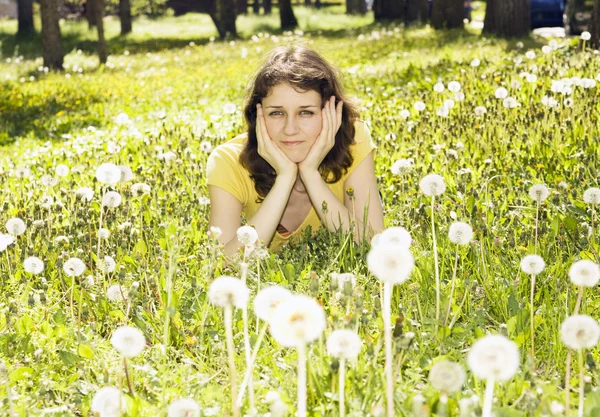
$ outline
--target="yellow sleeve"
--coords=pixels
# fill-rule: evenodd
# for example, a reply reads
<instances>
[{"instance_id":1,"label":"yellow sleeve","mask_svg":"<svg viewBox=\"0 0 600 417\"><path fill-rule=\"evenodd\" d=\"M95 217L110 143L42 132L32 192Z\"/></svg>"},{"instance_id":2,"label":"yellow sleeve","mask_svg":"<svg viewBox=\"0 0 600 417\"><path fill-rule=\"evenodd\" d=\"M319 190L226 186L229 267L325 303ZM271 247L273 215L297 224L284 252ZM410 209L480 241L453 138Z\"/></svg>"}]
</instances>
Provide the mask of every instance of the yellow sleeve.
<instances>
[{"instance_id":1,"label":"yellow sleeve","mask_svg":"<svg viewBox=\"0 0 600 417\"><path fill-rule=\"evenodd\" d=\"M248 192L245 185L244 176L245 169L240 165L237 153L226 145L220 145L214 149L208 158L206 171L207 185L212 185L223 189L229 192L241 202L245 207L248 197Z\"/></svg>"},{"instance_id":2,"label":"yellow sleeve","mask_svg":"<svg viewBox=\"0 0 600 417\"><path fill-rule=\"evenodd\" d=\"M355 124L355 144L350 146L350 151L353 158L353 162L345 176L348 177L353 171L372 151L376 154L377 147L373 141L369 129L363 121L357 121Z\"/></svg>"}]
</instances>

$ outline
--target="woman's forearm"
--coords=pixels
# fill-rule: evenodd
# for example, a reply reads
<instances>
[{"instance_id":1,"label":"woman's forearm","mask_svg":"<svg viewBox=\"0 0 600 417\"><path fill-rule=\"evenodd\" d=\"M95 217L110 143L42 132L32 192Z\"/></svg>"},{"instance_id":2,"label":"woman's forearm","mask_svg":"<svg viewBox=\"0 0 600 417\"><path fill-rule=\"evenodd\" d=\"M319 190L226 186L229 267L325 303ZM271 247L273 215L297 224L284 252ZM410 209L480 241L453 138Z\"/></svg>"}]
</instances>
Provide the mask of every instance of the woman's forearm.
<instances>
[{"instance_id":1,"label":"woman's forearm","mask_svg":"<svg viewBox=\"0 0 600 417\"><path fill-rule=\"evenodd\" d=\"M278 176L273 186L252 218L248 220L247 224L253 226L257 232L259 239L264 242L265 246L269 245L274 235L288 202L296 178L291 176ZM244 245L238 240L236 235L224 246L224 254L229 257L237 253Z\"/></svg>"}]
</instances>

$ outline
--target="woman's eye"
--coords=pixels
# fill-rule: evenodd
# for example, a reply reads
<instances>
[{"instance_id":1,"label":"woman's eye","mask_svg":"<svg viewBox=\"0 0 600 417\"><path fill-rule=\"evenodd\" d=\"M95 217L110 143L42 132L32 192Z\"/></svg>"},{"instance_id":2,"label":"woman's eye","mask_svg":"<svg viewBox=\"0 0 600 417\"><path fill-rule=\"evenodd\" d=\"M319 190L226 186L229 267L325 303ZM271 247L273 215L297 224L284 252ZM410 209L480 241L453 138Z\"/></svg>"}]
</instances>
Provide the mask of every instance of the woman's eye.
<instances>
[{"instance_id":1,"label":"woman's eye","mask_svg":"<svg viewBox=\"0 0 600 417\"><path fill-rule=\"evenodd\" d=\"M270 116L272 116L280 114L282 112L276 111L269 113Z\"/></svg>"},{"instance_id":2,"label":"woman's eye","mask_svg":"<svg viewBox=\"0 0 600 417\"><path fill-rule=\"evenodd\" d=\"M305 111L302 112L303 114L308 115L313 115L314 113L315 112L305 110Z\"/></svg>"}]
</instances>

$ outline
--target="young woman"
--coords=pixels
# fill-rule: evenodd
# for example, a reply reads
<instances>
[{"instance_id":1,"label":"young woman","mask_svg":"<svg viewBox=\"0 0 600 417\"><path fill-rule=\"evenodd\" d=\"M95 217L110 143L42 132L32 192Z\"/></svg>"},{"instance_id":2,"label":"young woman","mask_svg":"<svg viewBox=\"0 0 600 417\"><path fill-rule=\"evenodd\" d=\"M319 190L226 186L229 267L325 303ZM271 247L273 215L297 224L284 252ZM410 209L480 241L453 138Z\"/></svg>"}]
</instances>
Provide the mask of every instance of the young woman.
<instances>
[{"instance_id":1,"label":"young woman","mask_svg":"<svg viewBox=\"0 0 600 417\"><path fill-rule=\"evenodd\" d=\"M277 251L285 244L300 237L304 229L310 225L314 231L324 226L332 232L338 229L349 230L351 218L355 222L354 241L361 242L364 226L366 240L384 229L383 212L374 169L374 159L376 148L364 123L358 119L358 111L345 97L337 71L313 50L302 46L275 47L252 81L244 110L248 131L215 148L209 157L207 167L207 179L211 208L209 224L222 230L221 240L227 256L234 254L243 246L237 239L236 232L242 223L241 216L243 212L248 224L255 228L260 239L272 250ZM363 219L366 208L369 214Z\"/></svg>"}]
</instances>

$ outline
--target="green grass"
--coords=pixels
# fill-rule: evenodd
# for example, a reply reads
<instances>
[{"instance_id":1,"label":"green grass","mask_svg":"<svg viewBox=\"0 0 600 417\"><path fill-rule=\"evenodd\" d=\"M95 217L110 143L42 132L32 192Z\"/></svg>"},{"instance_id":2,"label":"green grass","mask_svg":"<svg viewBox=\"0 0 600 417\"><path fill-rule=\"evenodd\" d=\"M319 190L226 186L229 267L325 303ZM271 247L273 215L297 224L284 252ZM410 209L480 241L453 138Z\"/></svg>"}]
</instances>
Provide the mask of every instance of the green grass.
<instances>
[{"instance_id":1,"label":"green grass","mask_svg":"<svg viewBox=\"0 0 600 417\"><path fill-rule=\"evenodd\" d=\"M207 195L204 173L207 156L199 147L204 140L216 146L244 130L240 110L244 88L262 56L274 46L296 40L309 43L343 71L346 88L356 100L378 146L376 168L384 203L386 226L401 225L411 231L416 267L406 283L395 288L392 303L393 323L398 318L402 331L416 333L409 349L396 338L396 415L409 416L415 393L423 394L428 411L438 409L439 393L426 381L432 362L444 357L466 365L466 353L474 341L486 333L503 333L518 344L522 357L519 374L496 389L497 416L538 416L549 414L552 401L562 402L566 349L560 341L559 326L573 310L577 290L566 277L570 264L581 257L598 261L597 207L594 235L588 234L592 211L581 199L586 188L599 186L600 89L573 88L573 107L550 89L552 80L574 76L595 78L600 72L597 56L567 42L549 55L541 52L536 39L525 39L525 50L510 42L482 38L475 32L435 32L428 28L409 29L369 24L369 17L347 17L334 9L316 20L315 28L306 28L308 12L297 9L305 34L241 40L233 44L207 41L214 29L207 23L195 29L204 17L191 15L176 21L183 27L174 34L171 18L134 25L141 47L132 39L121 45L115 37L118 24L107 22L112 54L106 67L98 67L91 39L84 39L82 23L74 36L65 73L39 73L35 47L22 61L9 51L0 63L0 137L5 144L0 157L1 199L0 224L19 216L29 227L0 257L0 357L7 363L10 391L2 389L0 411L8 416L9 402L19 415L88 415L93 394L105 385L124 386L122 362L108 340L116 327L126 323L142 329L149 344L141 356L128 360L135 395L126 395L130 416L165 416L168 404L177 397L193 397L203 409L202 415L226 415L230 404L222 311L208 303L207 288L215 276L240 273L237 268L225 269L207 234L208 206L199 202ZM380 285L364 266L368 247L350 244L344 235L321 231L315 238L250 264L248 283L253 294L271 282L320 299L330 320L324 337L310 346L308 403L316 416L337 416L337 367L324 348L325 337L335 328L356 327L365 345L358 360L347 372L347 412L366 416L385 402ZM456 248L446 236L453 216L474 226L476 240L460 250L456 295L450 305L457 325L435 331L435 286L431 231L431 201L419 191L419 180L428 173L443 174L448 188L434 206L442 286L442 312L446 309ZM103 275L95 267L102 187L94 178L97 166L107 161L131 166L136 182L146 182L153 190L143 198L131 196L128 183L114 187L124 196L122 205L103 214L102 225L112 232L101 251L117 260L117 272ZM293 415L296 387L294 350L282 348L268 335L258 356L254 385L261 416L269 410L263 399L270 390L279 391ZM552 193L541 205L538 250L548 266L537 278L535 309L537 373L529 360L529 277L519 271L521 257L534 251L536 206L527 193L533 183L546 183ZM435 82L459 81L466 96L443 119L435 111L452 93L433 93ZM72 282L62 271L62 264L72 255L83 259L95 284ZM466 384L448 403L449 415L458 415L457 400L477 394L482 399L485 385L469 372ZM354 292L339 295L330 285L331 272L354 272L358 279ZM41 178L62 162L72 169L55 187L41 185ZM104 292L110 284L123 284L131 304L109 302ZM241 313L234 315L237 366L244 369ZM31 276L23 270L23 259L38 255L47 265L41 276ZM599 292L588 289L582 311L598 319ZM587 355L589 387L598 387L597 349ZM522 106L508 110L493 95L503 85ZM391 174L391 163L400 158L414 158L414 168L400 176ZM586 391L586 417L595 415L600 400L597 389ZM96 190L92 203L78 201L72 192L83 185ZM255 17L253 25L239 24L246 38L271 24ZM14 174L19 167L30 167L33 176L21 181ZM133 122L116 126L114 116L125 111ZM47 194L62 202L47 209L40 205ZM540 103L545 94L560 102L553 110ZM535 71L539 80L530 85L518 74ZM170 163L158 159L159 153L176 152L177 160ZM224 103L239 105L236 114L223 114ZM251 312L250 334L253 342L259 332ZM578 390L578 367L574 361L572 386ZM418 99L428 106L422 114L412 108ZM153 36L165 40L165 48L152 46ZM474 115L476 105L488 108L484 117ZM532 61L523 56L529 47L537 53ZM408 122L399 115L402 109L410 109ZM473 58L481 59L480 67L469 66ZM170 343L165 348L165 321Z\"/></svg>"}]
</instances>

